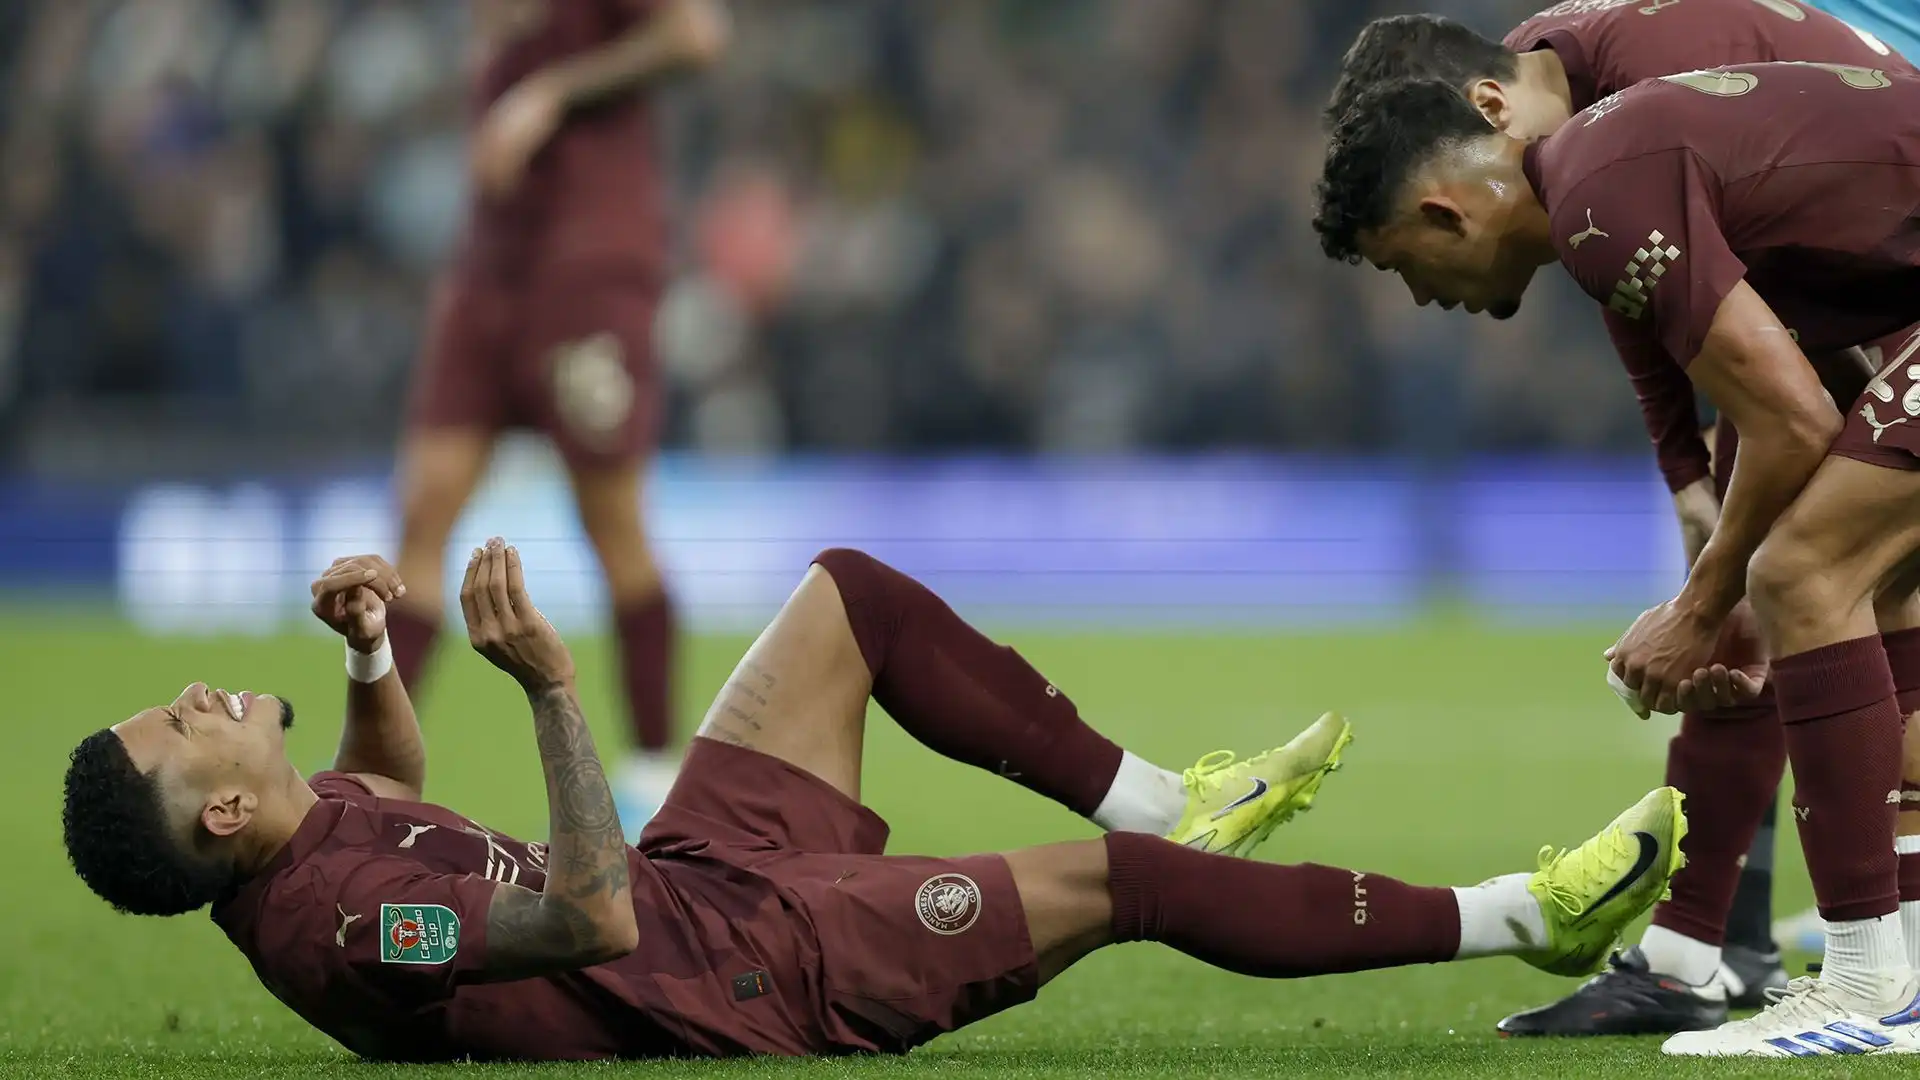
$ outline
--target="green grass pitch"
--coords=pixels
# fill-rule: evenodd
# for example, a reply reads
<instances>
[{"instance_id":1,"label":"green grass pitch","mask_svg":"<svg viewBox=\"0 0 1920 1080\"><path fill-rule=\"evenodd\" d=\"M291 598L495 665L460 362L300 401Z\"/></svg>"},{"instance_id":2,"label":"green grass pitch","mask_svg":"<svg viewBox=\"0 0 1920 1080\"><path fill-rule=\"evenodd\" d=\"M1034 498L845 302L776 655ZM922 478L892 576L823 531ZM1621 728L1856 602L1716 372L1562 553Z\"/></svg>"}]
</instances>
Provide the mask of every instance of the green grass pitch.
<instances>
[{"instance_id":1,"label":"green grass pitch","mask_svg":"<svg viewBox=\"0 0 1920 1080\"><path fill-rule=\"evenodd\" d=\"M9 713L0 754L0 805L7 831L0 885L0 1076L144 1077L659 1076L1358 1076L1879 1075L1901 1067L1890 1060L1676 1064L1659 1058L1656 1041L1500 1042L1491 1027L1504 1012L1546 1000L1572 986L1506 959L1279 983L1220 974L1152 944L1129 945L1092 958L1045 991L1040 1000L899 1059L417 1069L361 1065L272 1000L204 916L145 921L115 916L69 873L58 837L59 782L67 750L86 732L169 698L189 680L282 693L297 703L296 764L313 769L328 761L342 696L338 645L319 637L155 641L102 621L44 621L17 615L0 620ZM1390 631L1234 637L1029 635L1011 639L1102 728L1139 753L1177 768L1218 747L1250 752L1280 742L1326 707L1345 709L1357 726L1346 769L1330 779L1315 810L1273 835L1263 858L1334 863L1429 883L1469 883L1531 865L1540 844L1574 844L1659 780L1665 729L1635 720L1603 689L1599 653L1618 627L1501 630L1458 620ZM542 784L523 704L511 686L454 637L440 655L424 714L431 750L429 797L510 833L544 832ZM894 824L894 851L954 854L1092 834L1090 826L1023 790L932 756L875 713L867 747L866 800ZM686 717L696 718L746 643L710 637L686 643L680 695ZM606 653L590 641L579 646L582 676L604 749L620 747ZM1783 840L1781 910L1798 910L1809 893L1791 837Z\"/></svg>"}]
</instances>

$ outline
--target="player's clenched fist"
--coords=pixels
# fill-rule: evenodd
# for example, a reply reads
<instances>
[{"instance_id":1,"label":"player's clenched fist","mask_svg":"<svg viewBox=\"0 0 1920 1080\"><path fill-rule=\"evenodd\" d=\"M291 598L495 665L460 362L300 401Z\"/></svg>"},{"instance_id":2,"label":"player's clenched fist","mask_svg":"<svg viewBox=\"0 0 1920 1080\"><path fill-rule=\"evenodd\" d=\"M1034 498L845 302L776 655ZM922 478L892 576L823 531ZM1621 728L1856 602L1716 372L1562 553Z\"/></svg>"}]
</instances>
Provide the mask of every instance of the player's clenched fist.
<instances>
[{"instance_id":1,"label":"player's clenched fist","mask_svg":"<svg viewBox=\"0 0 1920 1080\"><path fill-rule=\"evenodd\" d=\"M379 555L358 555L336 559L311 586L312 610L316 617L345 638L356 651L371 653L378 649L386 633L386 603L405 594L405 587L394 568Z\"/></svg>"},{"instance_id":2,"label":"player's clenched fist","mask_svg":"<svg viewBox=\"0 0 1920 1080\"><path fill-rule=\"evenodd\" d=\"M555 686L570 686L574 678L574 666L569 650L548 621L533 605L525 590L522 563L517 550L497 536L471 555L459 596L472 647L531 693Z\"/></svg>"}]
</instances>

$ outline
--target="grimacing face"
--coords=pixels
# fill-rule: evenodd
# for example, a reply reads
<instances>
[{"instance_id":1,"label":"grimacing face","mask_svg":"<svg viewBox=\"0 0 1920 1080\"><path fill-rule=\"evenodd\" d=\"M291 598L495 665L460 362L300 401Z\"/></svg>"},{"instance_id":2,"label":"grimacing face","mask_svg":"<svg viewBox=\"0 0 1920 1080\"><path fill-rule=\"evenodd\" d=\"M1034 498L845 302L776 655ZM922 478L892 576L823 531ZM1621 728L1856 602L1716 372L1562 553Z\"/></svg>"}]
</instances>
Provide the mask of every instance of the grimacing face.
<instances>
[{"instance_id":1,"label":"grimacing face","mask_svg":"<svg viewBox=\"0 0 1920 1080\"><path fill-rule=\"evenodd\" d=\"M156 770L169 810L183 823L189 815L197 815L202 825L215 836L231 835L247 824L262 792L279 783L291 766L286 758L285 733L294 720L291 706L271 695L210 689L204 682L189 685L168 705L150 708L114 726L136 768L145 773Z\"/></svg>"},{"instance_id":2,"label":"grimacing face","mask_svg":"<svg viewBox=\"0 0 1920 1080\"><path fill-rule=\"evenodd\" d=\"M1449 311L1459 306L1474 314L1484 313L1503 320L1514 316L1538 266L1510 252L1499 231L1459 210L1458 204L1427 198L1386 225L1360 234L1357 242L1363 258L1377 269L1398 274L1418 305L1438 304Z\"/></svg>"}]
</instances>

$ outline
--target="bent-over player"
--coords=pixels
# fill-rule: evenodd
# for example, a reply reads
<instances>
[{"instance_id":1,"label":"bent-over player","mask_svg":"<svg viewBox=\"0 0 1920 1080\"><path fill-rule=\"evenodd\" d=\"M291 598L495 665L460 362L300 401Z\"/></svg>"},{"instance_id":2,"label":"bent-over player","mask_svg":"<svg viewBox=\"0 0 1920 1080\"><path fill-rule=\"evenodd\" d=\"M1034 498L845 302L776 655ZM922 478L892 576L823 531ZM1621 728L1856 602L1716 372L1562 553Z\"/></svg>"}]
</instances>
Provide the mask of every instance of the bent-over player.
<instances>
[{"instance_id":1,"label":"bent-over player","mask_svg":"<svg viewBox=\"0 0 1920 1080\"><path fill-rule=\"evenodd\" d=\"M1499 1029L1517 1035L1653 1034L1716 1027L1728 1017L1728 1006L1759 1007L1787 978L1769 928L1777 785L1787 758L1773 695L1764 687L1756 700L1685 714L1668 751L1666 780L1689 795L1689 863L1642 939L1606 973L1557 1003L1504 1018ZM1576 113L1645 79L1728 64L1785 61L1844 63L1913 73L1885 44L1795 0L1701 0L1653 5L1624 1L1552 5L1493 42L1453 19L1432 15L1395 15L1364 26L1346 55L1325 116L1331 125L1366 88L1404 77L1437 78L1457 87L1493 128L1522 139L1550 135ZM1688 566L1713 534L1736 457L1737 432L1725 419L1703 434L1693 384L1661 344L1646 337L1624 314L1607 309L1602 318L1630 379L1679 521ZM1810 356L1835 402L1851 402L1907 335L1906 328L1865 348ZM1887 597L1878 622L1897 683L1920 685L1920 603ZM1713 661L1728 668L1764 672L1765 655L1754 621L1743 607L1729 623Z\"/></svg>"},{"instance_id":2,"label":"bent-over player","mask_svg":"<svg viewBox=\"0 0 1920 1080\"><path fill-rule=\"evenodd\" d=\"M1511 315L1538 267L1559 260L1587 292L1677 361L1742 435L1720 520L1677 598L1645 613L1607 653L1611 672L1646 708L1667 713L1752 700L1756 680L1709 662L1731 614L1745 596L1760 624L1795 784L1794 813L1828 938L1823 969L1755 1018L1669 1039L1669 1053L1803 1055L1914 1050L1920 995L1902 924L1920 923L1920 839L1895 834L1903 797L1902 726L1920 685L1898 683L1876 620L1876 599L1912 595L1920 538L1920 335L1909 339L1841 417L1805 356L1866 343L1920 318L1920 79L1861 66L1781 62L1662 76L1598 101L1547 138L1527 143L1488 130L1484 118L1448 82L1408 81L1365 92L1335 127L1315 223L1327 255L1399 272L1418 299Z\"/></svg>"},{"instance_id":3,"label":"bent-over player","mask_svg":"<svg viewBox=\"0 0 1920 1080\"><path fill-rule=\"evenodd\" d=\"M1682 859L1680 793L1658 788L1577 849L1543 859L1540 869L1458 889L1424 888L1337 868L1244 861L1198 849L1243 852L1310 800L1349 736L1344 721L1328 715L1278 752L1179 778L1130 755L1085 724L1068 698L1016 654L978 634L921 584L857 551L825 551L719 692L665 806L630 848L574 693L569 651L525 595L519 553L496 539L471 557L461 595L471 644L526 691L550 799L547 842L523 843L421 799L425 760L405 691L380 649L385 603L401 586L378 558L342 559L314 587L316 613L348 637L349 710L336 770L303 780L283 753L290 708L276 697L189 687L175 700L87 737L74 752L66 783L65 838L75 869L98 894L126 912L173 915L206 906L278 999L356 1053L373 1058L568 1058L899 1051L1023 1001L1087 952L1121 940L1158 940L1211 964L1258 977L1287 977L1504 954L1568 976L1597 970L1623 927L1657 901ZM1106 837L962 859L883 855L888 826L858 801L868 698L933 751L998 773L1102 824Z\"/></svg>"}]
</instances>

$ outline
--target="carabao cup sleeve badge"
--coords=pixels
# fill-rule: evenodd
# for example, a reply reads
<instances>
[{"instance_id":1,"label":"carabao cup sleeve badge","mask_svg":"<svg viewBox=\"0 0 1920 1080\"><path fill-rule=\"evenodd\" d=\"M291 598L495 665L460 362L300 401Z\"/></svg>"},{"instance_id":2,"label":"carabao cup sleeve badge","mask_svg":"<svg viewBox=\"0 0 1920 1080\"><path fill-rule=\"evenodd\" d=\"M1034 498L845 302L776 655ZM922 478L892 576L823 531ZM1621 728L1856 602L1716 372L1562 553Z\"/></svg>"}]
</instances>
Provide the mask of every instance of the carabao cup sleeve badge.
<instances>
[{"instance_id":1,"label":"carabao cup sleeve badge","mask_svg":"<svg viewBox=\"0 0 1920 1080\"><path fill-rule=\"evenodd\" d=\"M459 917L450 909L441 905L381 904L381 961L385 963L431 965L446 963L456 955L460 933Z\"/></svg>"}]
</instances>

